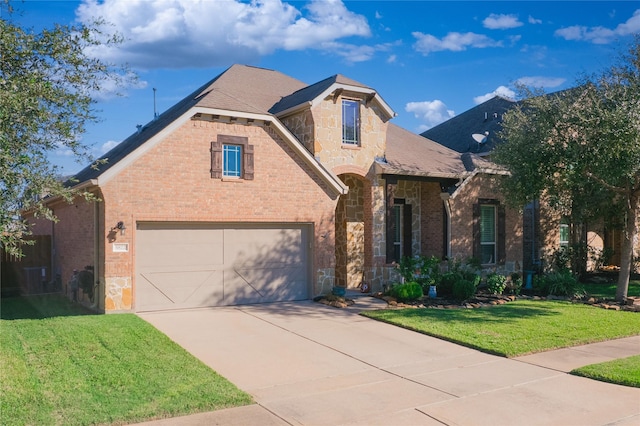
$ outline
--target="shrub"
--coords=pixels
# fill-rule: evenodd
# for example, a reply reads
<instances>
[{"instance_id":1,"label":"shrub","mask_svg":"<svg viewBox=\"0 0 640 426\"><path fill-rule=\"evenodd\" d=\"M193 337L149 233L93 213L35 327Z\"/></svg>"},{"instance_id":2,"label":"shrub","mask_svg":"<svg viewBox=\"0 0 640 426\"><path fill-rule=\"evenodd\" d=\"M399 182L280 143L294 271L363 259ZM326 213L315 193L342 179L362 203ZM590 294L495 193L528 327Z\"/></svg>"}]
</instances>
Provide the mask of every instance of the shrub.
<instances>
[{"instance_id":1,"label":"shrub","mask_svg":"<svg viewBox=\"0 0 640 426\"><path fill-rule=\"evenodd\" d=\"M564 270L565 271L554 272L541 276L534 277L533 286L534 291L539 294L544 296L549 295L573 297L582 297L585 293L584 288L570 271Z\"/></svg>"},{"instance_id":2,"label":"shrub","mask_svg":"<svg viewBox=\"0 0 640 426\"><path fill-rule=\"evenodd\" d=\"M558 272L547 275L549 294L560 296L577 297L585 295L584 286L580 285L576 277L568 271L561 271L563 272Z\"/></svg>"},{"instance_id":3,"label":"shrub","mask_svg":"<svg viewBox=\"0 0 640 426\"><path fill-rule=\"evenodd\" d=\"M486 280L487 284L487 288L490 293L495 294L502 294L505 288L506 288L506 284L507 280L505 276L494 273L488 275Z\"/></svg>"},{"instance_id":4,"label":"shrub","mask_svg":"<svg viewBox=\"0 0 640 426\"><path fill-rule=\"evenodd\" d=\"M455 282L463 279L462 275L457 272L446 272L440 276L440 281L437 285L437 290L440 295L453 295L453 289Z\"/></svg>"},{"instance_id":5,"label":"shrub","mask_svg":"<svg viewBox=\"0 0 640 426\"><path fill-rule=\"evenodd\" d=\"M465 280L471 281L476 287L477 288L480 283L481 279L481 276L474 271L472 270L466 270L462 271L462 278Z\"/></svg>"},{"instance_id":6,"label":"shrub","mask_svg":"<svg viewBox=\"0 0 640 426\"><path fill-rule=\"evenodd\" d=\"M439 278L439 271L440 259L434 256L429 257L423 256L404 256L400 261L398 265L398 271L405 281L406 282L412 282L417 280L424 286L435 285ZM419 273L419 277L415 276Z\"/></svg>"},{"instance_id":7,"label":"shrub","mask_svg":"<svg viewBox=\"0 0 640 426\"><path fill-rule=\"evenodd\" d=\"M474 282L464 279L462 279L455 282L453 288L453 297L458 300L465 300L471 298L475 294L476 290L476 286Z\"/></svg>"},{"instance_id":8,"label":"shrub","mask_svg":"<svg viewBox=\"0 0 640 426\"><path fill-rule=\"evenodd\" d=\"M390 291L390 295L401 301L413 301L423 297L423 291L421 285L416 282L407 282L409 283L400 284L393 286Z\"/></svg>"},{"instance_id":9,"label":"shrub","mask_svg":"<svg viewBox=\"0 0 640 426\"><path fill-rule=\"evenodd\" d=\"M541 296L545 296L549 294L548 283L545 275L533 275L532 286L533 292Z\"/></svg>"},{"instance_id":10,"label":"shrub","mask_svg":"<svg viewBox=\"0 0 640 426\"><path fill-rule=\"evenodd\" d=\"M508 287L512 294L516 295L520 295L523 283L522 277L521 277L519 273L515 272L511 274L511 282L509 286Z\"/></svg>"}]
</instances>

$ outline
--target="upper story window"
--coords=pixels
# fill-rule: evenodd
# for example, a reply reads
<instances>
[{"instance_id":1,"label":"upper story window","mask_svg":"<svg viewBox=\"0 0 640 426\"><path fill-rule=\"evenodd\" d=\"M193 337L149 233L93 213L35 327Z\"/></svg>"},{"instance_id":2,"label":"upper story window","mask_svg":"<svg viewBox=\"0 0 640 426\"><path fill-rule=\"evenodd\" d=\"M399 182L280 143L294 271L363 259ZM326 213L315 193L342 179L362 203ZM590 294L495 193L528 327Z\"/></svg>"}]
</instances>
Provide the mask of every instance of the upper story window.
<instances>
[{"instance_id":1,"label":"upper story window","mask_svg":"<svg viewBox=\"0 0 640 426\"><path fill-rule=\"evenodd\" d=\"M356 146L360 144L360 101L343 99L342 102L342 144L356 145Z\"/></svg>"},{"instance_id":2,"label":"upper story window","mask_svg":"<svg viewBox=\"0 0 640 426\"><path fill-rule=\"evenodd\" d=\"M251 181L254 177L254 146L249 144L247 137L224 135L219 135L216 141L211 141L211 177L219 179L224 178L237 178Z\"/></svg>"},{"instance_id":3,"label":"upper story window","mask_svg":"<svg viewBox=\"0 0 640 426\"><path fill-rule=\"evenodd\" d=\"M225 177L242 177L242 146L238 145L223 144L223 166L222 175Z\"/></svg>"}]
</instances>

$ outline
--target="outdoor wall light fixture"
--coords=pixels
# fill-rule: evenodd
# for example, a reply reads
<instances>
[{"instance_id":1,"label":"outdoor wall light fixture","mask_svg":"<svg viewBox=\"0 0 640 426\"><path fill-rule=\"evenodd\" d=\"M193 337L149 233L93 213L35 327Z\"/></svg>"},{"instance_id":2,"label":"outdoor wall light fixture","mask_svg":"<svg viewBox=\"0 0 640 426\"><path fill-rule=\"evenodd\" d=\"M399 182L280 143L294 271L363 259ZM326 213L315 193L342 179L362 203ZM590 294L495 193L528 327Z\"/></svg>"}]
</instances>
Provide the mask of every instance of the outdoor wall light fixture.
<instances>
[{"instance_id":1,"label":"outdoor wall light fixture","mask_svg":"<svg viewBox=\"0 0 640 426\"><path fill-rule=\"evenodd\" d=\"M123 221L119 221L113 229L112 227L112 231L119 230L121 235L124 236L125 234L126 227Z\"/></svg>"}]
</instances>

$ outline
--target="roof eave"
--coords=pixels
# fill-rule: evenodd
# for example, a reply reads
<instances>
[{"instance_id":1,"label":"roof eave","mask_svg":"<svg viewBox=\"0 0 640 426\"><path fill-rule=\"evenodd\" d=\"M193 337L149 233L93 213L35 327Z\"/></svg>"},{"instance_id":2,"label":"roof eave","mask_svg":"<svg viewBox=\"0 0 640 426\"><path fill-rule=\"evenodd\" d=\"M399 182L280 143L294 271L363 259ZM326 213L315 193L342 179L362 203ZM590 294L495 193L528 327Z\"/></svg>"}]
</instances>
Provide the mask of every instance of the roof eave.
<instances>
[{"instance_id":1,"label":"roof eave","mask_svg":"<svg viewBox=\"0 0 640 426\"><path fill-rule=\"evenodd\" d=\"M389 118L390 119L397 115L375 90L370 88L339 83L334 83L326 89L311 101L311 107L315 106L337 90L340 89L351 92L360 93L372 96L380 105Z\"/></svg>"},{"instance_id":2,"label":"roof eave","mask_svg":"<svg viewBox=\"0 0 640 426\"><path fill-rule=\"evenodd\" d=\"M275 116L279 118L283 118L296 113L300 111L308 108L312 106L312 102L311 101L307 101L302 103L284 110L275 114Z\"/></svg>"},{"instance_id":3,"label":"roof eave","mask_svg":"<svg viewBox=\"0 0 640 426\"><path fill-rule=\"evenodd\" d=\"M469 172L451 173L435 172L410 170L394 167L386 163L381 163L377 161L375 163L375 171L377 175L385 174L405 176L433 178L446 179L462 179L469 175Z\"/></svg>"}]
</instances>

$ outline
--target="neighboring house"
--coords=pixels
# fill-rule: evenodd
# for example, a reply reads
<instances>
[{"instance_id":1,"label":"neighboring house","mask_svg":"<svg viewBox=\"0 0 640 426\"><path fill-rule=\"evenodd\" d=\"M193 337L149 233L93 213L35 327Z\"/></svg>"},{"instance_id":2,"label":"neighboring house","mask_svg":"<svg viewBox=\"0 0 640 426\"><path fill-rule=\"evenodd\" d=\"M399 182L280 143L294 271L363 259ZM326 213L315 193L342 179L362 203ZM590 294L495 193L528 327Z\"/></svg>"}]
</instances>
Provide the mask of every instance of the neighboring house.
<instances>
[{"instance_id":1,"label":"neighboring house","mask_svg":"<svg viewBox=\"0 0 640 426\"><path fill-rule=\"evenodd\" d=\"M552 211L542 200L537 200L523 207L523 270L538 270L546 267L553 252L571 246L570 236L572 232L583 233L579 238L587 243L591 255L586 269L591 270L601 267L603 262L609 265L620 265L620 247L622 242L621 227L609 224L605 225L602 220L586 224L572 224L568 218ZM438 143L462 154L474 153L488 159L493 150L500 142L498 133L501 129L504 114L519 104L515 101L496 96L422 133L422 136ZM640 242L636 251L640 252Z\"/></svg>"},{"instance_id":2,"label":"neighboring house","mask_svg":"<svg viewBox=\"0 0 640 426\"><path fill-rule=\"evenodd\" d=\"M504 113L515 106L517 102L498 96L496 96L420 134L421 135L460 153L472 152L482 156L488 155L499 142L497 133L500 129ZM473 134L486 136L486 140L473 138Z\"/></svg>"},{"instance_id":3,"label":"neighboring house","mask_svg":"<svg viewBox=\"0 0 640 426\"><path fill-rule=\"evenodd\" d=\"M388 122L396 115L376 90L338 74L310 86L276 71L235 64L159 116L105 155L106 164L96 169L89 166L76 175L76 187L92 192L101 200L89 203L79 199L72 205L56 199L48 201L60 222L35 221L34 233L52 236L53 254L52 266L66 284L74 270L91 264L96 279L95 304L103 312L142 311L306 299L330 292L335 285L355 290L365 280L377 291L397 276L395 266L402 256L429 255L481 259L487 268L519 269L522 258L522 221L520 213L506 209L495 185L505 174L472 152L463 155Z\"/></svg>"}]
</instances>

